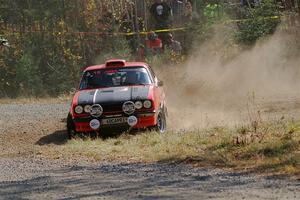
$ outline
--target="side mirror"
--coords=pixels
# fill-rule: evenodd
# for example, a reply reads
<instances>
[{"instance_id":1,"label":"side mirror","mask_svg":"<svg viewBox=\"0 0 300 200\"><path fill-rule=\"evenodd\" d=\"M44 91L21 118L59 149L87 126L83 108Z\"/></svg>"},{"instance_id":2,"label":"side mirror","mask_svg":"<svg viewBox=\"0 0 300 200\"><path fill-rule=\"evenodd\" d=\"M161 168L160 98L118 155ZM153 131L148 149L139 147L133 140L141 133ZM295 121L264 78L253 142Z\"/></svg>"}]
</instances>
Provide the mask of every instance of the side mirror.
<instances>
[{"instance_id":1,"label":"side mirror","mask_svg":"<svg viewBox=\"0 0 300 200\"><path fill-rule=\"evenodd\" d=\"M76 93L77 89L75 88L71 88L69 92L69 94L74 95Z\"/></svg>"},{"instance_id":2,"label":"side mirror","mask_svg":"<svg viewBox=\"0 0 300 200\"><path fill-rule=\"evenodd\" d=\"M158 81L157 86L161 87L162 86L164 85L163 81Z\"/></svg>"}]
</instances>

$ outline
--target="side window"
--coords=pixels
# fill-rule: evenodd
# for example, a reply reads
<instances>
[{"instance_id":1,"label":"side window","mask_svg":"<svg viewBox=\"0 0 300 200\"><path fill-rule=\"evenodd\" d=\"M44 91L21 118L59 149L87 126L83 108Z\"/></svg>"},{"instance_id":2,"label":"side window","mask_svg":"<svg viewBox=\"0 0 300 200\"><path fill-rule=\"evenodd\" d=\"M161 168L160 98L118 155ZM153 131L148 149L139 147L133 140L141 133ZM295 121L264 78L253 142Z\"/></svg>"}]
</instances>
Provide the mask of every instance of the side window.
<instances>
[{"instance_id":1,"label":"side window","mask_svg":"<svg viewBox=\"0 0 300 200\"><path fill-rule=\"evenodd\" d=\"M81 78L81 81L79 87L81 89L87 88L87 78L86 73L84 73Z\"/></svg>"}]
</instances>

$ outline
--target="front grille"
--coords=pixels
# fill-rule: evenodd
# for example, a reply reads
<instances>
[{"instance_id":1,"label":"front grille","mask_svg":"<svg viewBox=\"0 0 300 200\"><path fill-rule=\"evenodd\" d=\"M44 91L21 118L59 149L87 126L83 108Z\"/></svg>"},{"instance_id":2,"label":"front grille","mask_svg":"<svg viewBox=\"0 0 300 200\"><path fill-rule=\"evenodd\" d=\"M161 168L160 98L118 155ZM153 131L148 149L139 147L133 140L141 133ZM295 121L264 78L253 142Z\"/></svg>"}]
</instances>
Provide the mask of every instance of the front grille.
<instances>
[{"instance_id":1,"label":"front grille","mask_svg":"<svg viewBox=\"0 0 300 200\"><path fill-rule=\"evenodd\" d=\"M123 112L122 107L123 103L119 103L115 104L102 104L103 110L104 113L111 112Z\"/></svg>"}]
</instances>

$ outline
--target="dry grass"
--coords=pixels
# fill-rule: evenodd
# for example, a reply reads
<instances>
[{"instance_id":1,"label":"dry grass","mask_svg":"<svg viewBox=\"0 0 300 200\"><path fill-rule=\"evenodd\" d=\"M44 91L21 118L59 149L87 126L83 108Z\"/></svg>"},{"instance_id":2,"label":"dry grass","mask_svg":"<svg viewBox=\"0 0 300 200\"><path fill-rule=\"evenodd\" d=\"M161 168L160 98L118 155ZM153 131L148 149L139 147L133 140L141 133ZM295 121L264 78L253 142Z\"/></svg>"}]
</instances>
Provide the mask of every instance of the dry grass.
<instances>
[{"instance_id":1,"label":"dry grass","mask_svg":"<svg viewBox=\"0 0 300 200\"><path fill-rule=\"evenodd\" d=\"M41 154L54 159L66 159L70 158L75 159L87 159L97 161L150 162L170 161L190 163L199 166L214 166L254 171L273 173L296 174L300 175L300 141L299 124L292 121L287 122L282 120L270 123L259 123L232 129L220 127L207 130L202 130L186 132L169 132L165 134L161 134L154 132L150 132L134 135L124 134L117 138L101 139L74 139L61 146L54 146L45 150L41 149Z\"/></svg>"}]
</instances>

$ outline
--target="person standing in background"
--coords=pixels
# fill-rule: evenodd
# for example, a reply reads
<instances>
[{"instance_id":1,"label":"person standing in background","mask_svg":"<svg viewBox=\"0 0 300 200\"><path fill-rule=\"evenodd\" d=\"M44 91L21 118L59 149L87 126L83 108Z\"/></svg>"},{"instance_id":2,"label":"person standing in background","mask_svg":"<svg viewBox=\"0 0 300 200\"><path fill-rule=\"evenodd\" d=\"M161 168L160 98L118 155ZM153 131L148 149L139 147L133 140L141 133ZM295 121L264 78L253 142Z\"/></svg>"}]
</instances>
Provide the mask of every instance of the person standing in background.
<instances>
[{"instance_id":1,"label":"person standing in background","mask_svg":"<svg viewBox=\"0 0 300 200\"><path fill-rule=\"evenodd\" d=\"M171 8L167 3L162 0L154 0L154 2L151 7L150 10L151 15L154 20L155 28L156 30L160 30L167 29L171 27L171 20L172 12ZM159 33L158 34L159 39L161 39L163 44L163 48L164 48L167 38L166 40L167 35L169 32L168 31L164 31Z\"/></svg>"},{"instance_id":2,"label":"person standing in background","mask_svg":"<svg viewBox=\"0 0 300 200\"><path fill-rule=\"evenodd\" d=\"M162 52L162 43L161 38L160 40L155 32L150 32L148 35L148 37L146 41L146 46L147 54L156 55Z\"/></svg>"},{"instance_id":3,"label":"person standing in background","mask_svg":"<svg viewBox=\"0 0 300 200\"><path fill-rule=\"evenodd\" d=\"M150 9L150 12L155 21L155 28L158 29L169 28L170 26L170 22L171 12L172 14L170 6L165 2L162 0L155 0L155 1L152 5Z\"/></svg>"},{"instance_id":4,"label":"person standing in background","mask_svg":"<svg viewBox=\"0 0 300 200\"><path fill-rule=\"evenodd\" d=\"M180 42L174 39L172 34L171 33L167 34L166 49L172 50L171 51L173 54L179 56L177 55L181 55L182 51L182 47Z\"/></svg>"},{"instance_id":5,"label":"person standing in background","mask_svg":"<svg viewBox=\"0 0 300 200\"><path fill-rule=\"evenodd\" d=\"M172 0L170 3L171 8L173 15L173 25L176 27L180 26L191 20L192 16L192 5L190 1L186 0Z\"/></svg>"},{"instance_id":6,"label":"person standing in background","mask_svg":"<svg viewBox=\"0 0 300 200\"><path fill-rule=\"evenodd\" d=\"M192 4L190 1L186 0L184 0L184 14L183 12L184 20L184 24L186 21L190 21L192 18L193 9Z\"/></svg>"}]
</instances>

